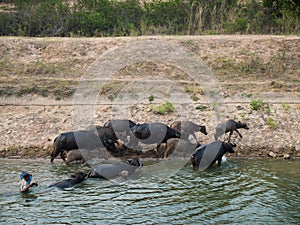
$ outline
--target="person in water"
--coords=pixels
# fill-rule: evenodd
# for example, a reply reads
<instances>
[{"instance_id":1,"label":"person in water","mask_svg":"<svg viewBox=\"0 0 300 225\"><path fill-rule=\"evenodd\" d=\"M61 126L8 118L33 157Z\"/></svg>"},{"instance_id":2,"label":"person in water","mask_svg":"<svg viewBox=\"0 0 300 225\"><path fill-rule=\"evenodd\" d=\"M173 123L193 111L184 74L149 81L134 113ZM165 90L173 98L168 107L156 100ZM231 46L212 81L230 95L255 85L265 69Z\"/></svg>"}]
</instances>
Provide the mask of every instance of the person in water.
<instances>
[{"instance_id":1,"label":"person in water","mask_svg":"<svg viewBox=\"0 0 300 225\"><path fill-rule=\"evenodd\" d=\"M20 188L21 192L27 192L30 188L34 186L38 186L38 184L32 180L32 175L26 172L27 171L22 171L20 175L20 180L21 178L20 184Z\"/></svg>"}]
</instances>

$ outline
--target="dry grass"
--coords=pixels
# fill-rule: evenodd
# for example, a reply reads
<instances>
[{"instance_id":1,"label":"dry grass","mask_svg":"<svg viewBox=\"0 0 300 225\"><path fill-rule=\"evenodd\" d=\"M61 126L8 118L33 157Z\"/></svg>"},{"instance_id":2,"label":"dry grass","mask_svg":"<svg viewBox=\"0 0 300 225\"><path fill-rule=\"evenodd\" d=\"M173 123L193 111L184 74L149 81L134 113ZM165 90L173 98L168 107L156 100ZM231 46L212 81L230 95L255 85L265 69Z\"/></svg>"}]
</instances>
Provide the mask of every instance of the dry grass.
<instances>
[{"instance_id":1,"label":"dry grass","mask_svg":"<svg viewBox=\"0 0 300 225\"><path fill-rule=\"evenodd\" d=\"M192 37L186 36L184 37L167 37L172 41L176 41L194 52L209 66L223 86L223 90L227 96L232 96L239 92L247 95L251 93L260 93L268 87L269 91L278 92L299 92L300 75L300 38L291 36L204 36ZM125 42L130 42L136 38L58 38L8 38L2 37L0 41L0 78L1 82L0 95L5 96L13 95L18 96L30 94L36 94L42 96L49 96L54 98L58 96L65 98L72 96L78 82L91 64L100 55L109 49ZM162 63L144 62L124 68L112 77L126 80L151 74L158 77L185 81L189 77L176 68ZM183 84L183 88L193 89L192 84L189 88ZM108 96L113 93L107 92Z\"/></svg>"}]
</instances>

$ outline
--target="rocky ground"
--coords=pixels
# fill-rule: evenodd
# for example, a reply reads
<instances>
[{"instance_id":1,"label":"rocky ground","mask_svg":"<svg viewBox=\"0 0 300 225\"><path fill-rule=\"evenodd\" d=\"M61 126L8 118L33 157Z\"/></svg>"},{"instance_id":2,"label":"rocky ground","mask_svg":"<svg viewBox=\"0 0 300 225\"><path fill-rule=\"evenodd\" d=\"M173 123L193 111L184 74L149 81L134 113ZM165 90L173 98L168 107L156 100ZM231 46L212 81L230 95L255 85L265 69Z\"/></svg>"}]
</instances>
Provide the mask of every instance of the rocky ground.
<instances>
[{"instance_id":1,"label":"rocky ground","mask_svg":"<svg viewBox=\"0 0 300 225\"><path fill-rule=\"evenodd\" d=\"M199 36L193 37L178 37L87 38L0 38L1 66L0 107L0 136L1 140L0 157L18 158L22 157L49 157L54 139L59 133L84 128L91 122L101 125L109 119L119 117L131 119L136 122L162 122L168 124L175 120L191 120L202 125L206 125L209 135L197 134L203 144L212 140L216 124L229 118L242 121L248 124L250 130L240 130L244 138L234 136L233 141L238 145L237 150L233 157L268 157L272 151L272 157L281 158L286 154L293 158L300 158L300 126L299 122L300 104L300 37L294 36ZM214 76L210 78L218 88L197 82L182 69L163 61L146 60L124 66L114 72L100 89L92 107L79 100L74 93L78 93L78 88L83 75L92 70L95 60L122 45L138 41L166 40L184 47L195 54ZM157 108L168 100L175 106L172 113L165 109L159 112ZM184 97L174 97L172 90L184 95ZM217 101L212 97L212 89L217 97ZM204 67L203 73L208 73Z\"/></svg>"}]
</instances>

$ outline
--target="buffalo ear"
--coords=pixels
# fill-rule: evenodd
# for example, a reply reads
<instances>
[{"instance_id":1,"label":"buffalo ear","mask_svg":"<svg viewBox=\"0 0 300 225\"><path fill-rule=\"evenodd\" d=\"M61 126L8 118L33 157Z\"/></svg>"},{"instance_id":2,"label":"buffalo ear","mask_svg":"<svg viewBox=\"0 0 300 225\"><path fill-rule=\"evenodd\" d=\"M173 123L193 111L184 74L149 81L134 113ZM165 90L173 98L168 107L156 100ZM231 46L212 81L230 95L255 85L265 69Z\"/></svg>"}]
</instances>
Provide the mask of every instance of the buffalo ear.
<instances>
[{"instance_id":1,"label":"buffalo ear","mask_svg":"<svg viewBox=\"0 0 300 225\"><path fill-rule=\"evenodd\" d=\"M71 175L71 178L75 178L77 176L75 175Z\"/></svg>"},{"instance_id":2,"label":"buffalo ear","mask_svg":"<svg viewBox=\"0 0 300 225\"><path fill-rule=\"evenodd\" d=\"M235 147L238 146L234 143L230 143L232 147Z\"/></svg>"}]
</instances>

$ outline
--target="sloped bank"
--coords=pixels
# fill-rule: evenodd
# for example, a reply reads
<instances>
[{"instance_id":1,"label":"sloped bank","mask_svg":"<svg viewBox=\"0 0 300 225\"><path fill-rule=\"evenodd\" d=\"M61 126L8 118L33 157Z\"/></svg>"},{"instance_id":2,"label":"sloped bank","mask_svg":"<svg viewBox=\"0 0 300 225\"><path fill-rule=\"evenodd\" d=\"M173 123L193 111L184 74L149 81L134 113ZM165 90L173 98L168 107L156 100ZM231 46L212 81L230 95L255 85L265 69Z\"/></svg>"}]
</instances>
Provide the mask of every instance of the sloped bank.
<instances>
[{"instance_id":1,"label":"sloped bank","mask_svg":"<svg viewBox=\"0 0 300 225\"><path fill-rule=\"evenodd\" d=\"M52 149L53 140L59 133L74 130L73 117L74 108L72 95L80 78L97 57L112 48L131 41L143 39L155 39L164 38L182 45L194 52L209 66L214 73L220 85L225 107L224 118L240 120L249 124L250 131L242 131L243 139L236 138L232 140L238 145L236 154L232 157L267 157L270 151L276 153L278 157L288 154L293 158L299 157L300 147L299 133L300 129L299 118L300 103L299 92L299 79L300 37L292 36L184 36L176 37L100 38L69 38L1 38L1 53L3 57L1 63L1 81L0 137L1 143L0 156L16 158L48 157ZM178 77L183 86L183 91L191 97L195 110L189 113L189 119L207 126L209 137L199 135L199 139L204 143L211 141L211 136L215 131L211 118L213 105L209 105L202 101L205 97L200 88L186 81L182 82L186 75L180 71L162 63L148 62L127 67L118 72L107 85L105 90L100 93L105 101L96 107L94 122L100 125L111 118L113 99L122 82L126 83L135 77L139 77L143 74L151 74L155 77L164 76ZM154 113L150 105L162 103L155 99L153 102L145 101L131 107L129 117L136 122L159 121L168 124L182 116L177 108L171 113L162 115ZM252 109L251 103L256 103L263 101L262 106L256 109ZM122 81L117 79L122 76Z\"/></svg>"}]
</instances>

